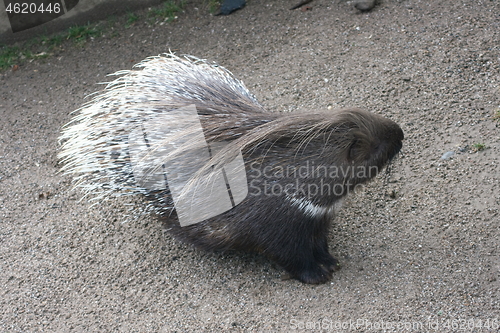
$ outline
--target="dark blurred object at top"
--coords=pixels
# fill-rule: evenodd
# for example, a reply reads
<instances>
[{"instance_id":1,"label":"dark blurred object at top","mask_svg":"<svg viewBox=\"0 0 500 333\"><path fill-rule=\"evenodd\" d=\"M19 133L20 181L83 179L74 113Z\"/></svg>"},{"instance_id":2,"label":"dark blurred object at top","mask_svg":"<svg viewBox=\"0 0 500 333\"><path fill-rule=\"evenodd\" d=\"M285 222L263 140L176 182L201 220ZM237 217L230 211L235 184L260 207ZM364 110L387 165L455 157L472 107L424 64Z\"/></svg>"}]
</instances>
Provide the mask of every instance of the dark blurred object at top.
<instances>
[{"instance_id":1,"label":"dark blurred object at top","mask_svg":"<svg viewBox=\"0 0 500 333\"><path fill-rule=\"evenodd\" d=\"M224 1L221 6L220 9L219 13L216 15L228 15L235 11L244 7L247 1L243 0L224 0Z\"/></svg>"}]
</instances>

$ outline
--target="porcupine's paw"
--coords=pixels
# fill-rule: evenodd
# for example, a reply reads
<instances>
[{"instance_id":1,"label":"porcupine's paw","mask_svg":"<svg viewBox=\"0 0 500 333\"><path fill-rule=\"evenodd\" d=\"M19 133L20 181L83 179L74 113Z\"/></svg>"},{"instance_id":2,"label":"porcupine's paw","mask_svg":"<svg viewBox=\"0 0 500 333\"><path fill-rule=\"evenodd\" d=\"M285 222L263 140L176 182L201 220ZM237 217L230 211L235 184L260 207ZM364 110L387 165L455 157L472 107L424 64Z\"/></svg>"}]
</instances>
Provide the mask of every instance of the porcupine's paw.
<instances>
[{"instance_id":1,"label":"porcupine's paw","mask_svg":"<svg viewBox=\"0 0 500 333\"><path fill-rule=\"evenodd\" d=\"M326 282L330 280L332 276L332 273L322 265L315 263L307 266L309 266L308 268L298 272L291 273L292 277L304 283L313 284L321 284Z\"/></svg>"},{"instance_id":2,"label":"porcupine's paw","mask_svg":"<svg viewBox=\"0 0 500 333\"><path fill-rule=\"evenodd\" d=\"M339 262L332 256L328 253L320 258L318 258L318 262L327 270L331 273L338 271L341 267Z\"/></svg>"},{"instance_id":3,"label":"porcupine's paw","mask_svg":"<svg viewBox=\"0 0 500 333\"><path fill-rule=\"evenodd\" d=\"M314 247L313 254L316 261L322 266L330 272L334 272L340 269L340 265L338 261L329 253L328 248L327 236L317 237Z\"/></svg>"}]
</instances>

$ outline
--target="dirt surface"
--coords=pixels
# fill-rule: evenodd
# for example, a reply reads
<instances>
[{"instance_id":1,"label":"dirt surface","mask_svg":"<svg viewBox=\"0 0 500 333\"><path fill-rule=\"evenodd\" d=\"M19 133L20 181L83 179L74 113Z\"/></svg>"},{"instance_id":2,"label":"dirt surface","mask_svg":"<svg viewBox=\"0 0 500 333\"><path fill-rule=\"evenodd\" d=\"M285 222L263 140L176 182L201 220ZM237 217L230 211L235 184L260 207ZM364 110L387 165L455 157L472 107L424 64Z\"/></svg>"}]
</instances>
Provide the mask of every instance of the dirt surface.
<instances>
[{"instance_id":1,"label":"dirt surface","mask_svg":"<svg viewBox=\"0 0 500 333\"><path fill-rule=\"evenodd\" d=\"M84 47L68 45L56 55L20 66L19 70L0 72L0 332L283 332L297 329L309 331L404 332L497 332L500 324L500 122L492 117L500 107L500 1L451 1L385 0L371 12L359 14L349 2L314 0L309 11L290 11L291 1L249 0L246 8L226 17L214 17L190 1L174 23L150 26L144 21L88 42ZM119 199L96 205L80 200L81 192L71 190L71 179L58 173L57 155L60 129L89 94L101 88L95 83L107 81L106 74L128 68L146 57L170 50L213 60L234 72L270 111L313 110L355 105L384 115L398 122L405 132L404 148L388 176L380 176L360 193L347 199L330 232L330 251L343 265L328 284L312 286L281 278L283 270L265 258L256 255L236 253L221 254L205 253L174 241L151 216L130 211L130 201ZM456 153L448 161L440 158L448 150ZM485 150L476 151L474 144L485 144Z\"/></svg>"}]
</instances>

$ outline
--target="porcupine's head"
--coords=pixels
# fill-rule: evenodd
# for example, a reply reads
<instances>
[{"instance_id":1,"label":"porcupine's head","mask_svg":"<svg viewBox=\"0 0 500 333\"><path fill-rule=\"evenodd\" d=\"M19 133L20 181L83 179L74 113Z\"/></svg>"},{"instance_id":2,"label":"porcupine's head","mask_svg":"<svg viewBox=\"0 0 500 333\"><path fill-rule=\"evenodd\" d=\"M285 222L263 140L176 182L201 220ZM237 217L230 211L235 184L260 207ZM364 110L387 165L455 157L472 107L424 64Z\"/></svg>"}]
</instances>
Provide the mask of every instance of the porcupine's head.
<instances>
[{"instance_id":1,"label":"porcupine's head","mask_svg":"<svg viewBox=\"0 0 500 333\"><path fill-rule=\"evenodd\" d=\"M358 184L366 182L377 175L399 152L402 147L402 141L404 138L403 130L393 121L373 113L357 109L345 109L338 112L333 116L333 120L325 133L328 134L329 138L325 150L325 157L330 163L344 170L340 173L344 175L342 180L345 182L349 181L353 184Z\"/></svg>"}]
</instances>

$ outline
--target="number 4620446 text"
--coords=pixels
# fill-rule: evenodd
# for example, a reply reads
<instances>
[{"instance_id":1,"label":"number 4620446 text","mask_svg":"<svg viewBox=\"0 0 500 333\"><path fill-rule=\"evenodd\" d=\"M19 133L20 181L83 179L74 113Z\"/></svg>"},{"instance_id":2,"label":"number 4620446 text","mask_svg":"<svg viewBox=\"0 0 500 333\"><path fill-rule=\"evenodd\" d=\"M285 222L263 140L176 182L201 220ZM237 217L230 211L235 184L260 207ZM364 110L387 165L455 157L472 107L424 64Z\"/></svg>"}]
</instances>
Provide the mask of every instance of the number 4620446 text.
<instances>
[{"instance_id":1,"label":"number 4620446 text","mask_svg":"<svg viewBox=\"0 0 500 333\"><path fill-rule=\"evenodd\" d=\"M53 3L55 4L50 3L45 5L43 3L39 5L35 3L9 3L6 8L6 12L10 14L14 13L15 14L24 14L47 13L60 13L61 9L60 3Z\"/></svg>"}]
</instances>

